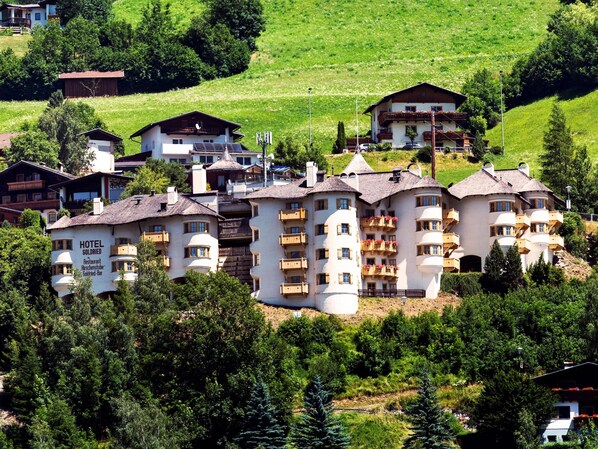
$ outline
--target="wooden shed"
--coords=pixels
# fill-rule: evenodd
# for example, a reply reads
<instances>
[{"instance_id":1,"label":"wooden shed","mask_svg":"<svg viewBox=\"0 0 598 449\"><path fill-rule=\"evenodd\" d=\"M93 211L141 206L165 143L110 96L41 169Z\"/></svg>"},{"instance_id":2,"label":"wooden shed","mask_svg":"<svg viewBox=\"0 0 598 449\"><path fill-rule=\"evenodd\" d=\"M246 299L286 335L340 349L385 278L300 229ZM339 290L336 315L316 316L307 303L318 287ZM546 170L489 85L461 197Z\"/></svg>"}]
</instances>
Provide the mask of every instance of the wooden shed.
<instances>
[{"instance_id":1,"label":"wooden shed","mask_svg":"<svg viewBox=\"0 0 598 449\"><path fill-rule=\"evenodd\" d=\"M118 80L124 78L124 71L101 72L97 71L86 71L84 72L77 72L63 73L59 75L59 79L64 81L64 97L69 98L93 97L100 96L118 96Z\"/></svg>"}]
</instances>

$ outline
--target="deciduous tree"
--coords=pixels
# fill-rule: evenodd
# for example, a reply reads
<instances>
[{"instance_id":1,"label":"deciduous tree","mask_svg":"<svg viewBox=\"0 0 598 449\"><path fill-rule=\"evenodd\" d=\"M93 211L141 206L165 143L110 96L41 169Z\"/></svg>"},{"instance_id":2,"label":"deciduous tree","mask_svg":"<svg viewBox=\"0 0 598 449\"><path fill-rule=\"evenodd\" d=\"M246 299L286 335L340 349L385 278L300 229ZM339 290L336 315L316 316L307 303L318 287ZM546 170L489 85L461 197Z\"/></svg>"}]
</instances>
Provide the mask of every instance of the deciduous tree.
<instances>
[{"instance_id":1,"label":"deciduous tree","mask_svg":"<svg viewBox=\"0 0 598 449\"><path fill-rule=\"evenodd\" d=\"M41 131L28 131L11 139L11 146L4 150L6 159L11 165L20 161L27 161L44 164L51 168L57 168L59 164L58 154L60 146L57 142L48 138L47 134Z\"/></svg>"}]
</instances>

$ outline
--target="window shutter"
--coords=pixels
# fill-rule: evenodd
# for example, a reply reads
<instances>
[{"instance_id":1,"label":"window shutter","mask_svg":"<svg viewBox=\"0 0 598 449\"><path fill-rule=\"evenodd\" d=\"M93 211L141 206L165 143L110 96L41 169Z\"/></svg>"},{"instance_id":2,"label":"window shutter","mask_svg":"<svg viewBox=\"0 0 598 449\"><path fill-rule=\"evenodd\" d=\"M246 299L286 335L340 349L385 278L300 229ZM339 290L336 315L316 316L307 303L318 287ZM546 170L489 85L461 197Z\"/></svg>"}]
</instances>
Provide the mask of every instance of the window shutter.
<instances>
[{"instance_id":1,"label":"window shutter","mask_svg":"<svg viewBox=\"0 0 598 449\"><path fill-rule=\"evenodd\" d=\"M337 258L340 259L342 258L342 249L338 248L340 249L337 249Z\"/></svg>"},{"instance_id":2,"label":"window shutter","mask_svg":"<svg viewBox=\"0 0 598 449\"><path fill-rule=\"evenodd\" d=\"M209 233L209 223L206 222L205 225L205 232L208 233Z\"/></svg>"},{"instance_id":3,"label":"window shutter","mask_svg":"<svg viewBox=\"0 0 598 449\"><path fill-rule=\"evenodd\" d=\"M328 232L328 225L325 224L324 227L324 234L327 234Z\"/></svg>"},{"instance_id":4,"label":"window shutter","mask_svg":"<svg viewBox=\"0 0 598 449\"><path fill-rule=\"evenodd\" d=\"M329 284L330 282L330 277L329 273L327 273L325 274L326 284Z\"/></svg>"},{"instance_id":5,"label":"window shutter","mask_svg":"<svg viewBox=\"0 0 598 449\"><path fill-rule=\"evenodd\" d=\"M337 199L336 202L336 208L339 209L340 209L340 199Z\"/></svg>"},{"instance_id":6,"label":"window shutter","mask_svg":"<svg viewBox=\"0 0 598 449\"><path fill-rule=\"evenodd\" d=\"M352 284L352 279L353 275L351 274L349 274L349 283Z\"/></svg>"},{"instance_id":7,"label":"window shutter","mask_svg":"<svg viewBox=\"0 0 598 449\"><path fill-rule=\"evenodd\" d=\"M327 260L329 257L329 250L327 249L324 250L324 255Z\"/></svg>"},{"instance_id":8,"label":"window shutter","mask_svg":"<svg viewBox=\"0 0 598 449\"><path fill-rule=\"evenodd\" d=\"M352 204L351 199L349 199L347 200L348 204L348 207L351 208L352 206Z\"/></svg>"},{"instance_id":9,"label":"window shutter","mask_svg":"<svg viewBox=\"0 0 598 449\"><path fill-rule=\"evenodd\" d=\"M337 225L337 233L339 236L342 232L342 225L338 224L340 225Z\"/></svg>"}]
</instances>

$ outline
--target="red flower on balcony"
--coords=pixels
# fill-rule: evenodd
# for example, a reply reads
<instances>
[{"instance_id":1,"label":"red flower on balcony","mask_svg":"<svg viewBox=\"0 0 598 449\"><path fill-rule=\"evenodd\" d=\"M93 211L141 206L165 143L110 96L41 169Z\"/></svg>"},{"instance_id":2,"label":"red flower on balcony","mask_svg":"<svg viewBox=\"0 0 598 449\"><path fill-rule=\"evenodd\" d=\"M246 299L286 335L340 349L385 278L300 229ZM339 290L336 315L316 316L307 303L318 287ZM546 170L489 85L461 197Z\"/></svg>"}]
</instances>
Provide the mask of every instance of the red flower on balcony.
<instances>
[{"instance_id":1,"label":"red flower on balcony","mask_svg":"<svg viewBox=\"0 0 598 449\"><path fill-rule=\"evenodd\" d=\"M396 223L397 221L398 223L398 217L391 217L392 222Z\"/></svg>"},{"instance_id":2,"label":"red flower on balcony","mask_svg":"<svg viewBox=\"0 0 598 449\"><path fill-rule=\"evenodd\" d=\"M383 267L383 265L379 264L377 264L376 267L377 270L381 270Z\"/></svg>"},{"instance_id":3,"label":"red flower on balcony","mask_svg":"<svg viewBox=\"0 0 598 449\"><path fill-rule=\"evenodd\" d=\"M364 266L363 264L363 268L367 270L371 269L370 268L370 265L369 264L365 264Z\"/></svg>"},{"instance_id":4,"label":"red flower on balcony","mask_svg":"<svg viewBox=\"0 0 598 449\"><path fill-rule=\"evenodd\" d=\"M380 245L385 241L381 239L377 239L379 240L375 240L375 243L378 245Z\"/></svg>"}]
</instances>

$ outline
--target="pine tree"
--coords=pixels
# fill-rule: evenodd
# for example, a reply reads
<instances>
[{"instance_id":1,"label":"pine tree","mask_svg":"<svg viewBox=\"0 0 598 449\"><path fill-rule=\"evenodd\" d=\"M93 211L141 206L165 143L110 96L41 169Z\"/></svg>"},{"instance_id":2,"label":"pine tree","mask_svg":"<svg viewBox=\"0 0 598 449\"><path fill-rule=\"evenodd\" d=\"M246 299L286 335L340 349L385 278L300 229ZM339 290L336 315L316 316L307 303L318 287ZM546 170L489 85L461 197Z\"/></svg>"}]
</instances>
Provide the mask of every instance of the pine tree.
<instances>
[{"instance_id":1,"label":"pine tree","mask_svg":"<svg viewBox=\"0 0 598 449\"><path fill-rule=\"evenodd\" d=\"M504 269L502 275L502 291L506 292L513 290L522 285L523 279L523 271L520 257L517 245L513 245L508 250L505 257Z\"/></svg>"},{"instance_id":2,"label":"pine tree","mask_svg":"<svg viewBox=\"0 0 598 449\"><path fill-rule=\"evenodd\" d=\"M477 160L481 160L486 152L485 144L483 138L482 134L477 130L475 134L474 142L471 148L472 156Z\"/></svg>"},{"instance_id":3,"label":"pine tree","mask_svg":"<svg viewBox=\"0 0 598 449\"><path fill-rule=\"evenodd\" d=\"M254 386L249 400L245 408L245 419L243 430L238 437L237 442L243 449L281 449L285 447L286 443L286 434L284 426L280 424L276 416L276 409L272 406L267 386L263 381L259 381Z\"/></svg>"},{"instance_id":4,"label":"pine tree","mask_svg":"<svg viewBox=\"0 0 598 449\"><path fill-rule=\"evenodd\" d=\"M404 448L409 449L448 449L453 447L452 443L454 436L439 404L437 395L435 389L432 384L427 369L422 374L421 384L418 389L418 395L414 403L407 409L407 413L413 425L413 434L406 439L404 443Z\"/></svg>"},{"instance_id":5,"label":"pine tree","mask_svg":"<svg viewBox=\"0 0 598 449\"><path fill-rule=\"evenodd\" d=\"M572 177L570 181L571 188L571 201L573 209L583 213L592 213L596 202L596 196L594 180L595 172L593 171L592 162L588 155L587 149L585 145L575 146L574 157L571 166Z\"/></svg>"},{"instance_id":6,"label":"pine tree","mask_svg":"<svg viewBox=\"0 0 598 449\"><path fill-rule=\"evenodd\" d=\"M347 145L344 123L345 122L339 121L337 125L337 138L333 146L333 154L339 154L343 152Z\"/></svg>"},{"instance_id":7,"label":"pine tree","mask_svg":"<svg viewBox=\"0 0 598 449\"><path fill-rule=\"evenodd\" d=\"M524 407L519 414L519 428L514 433L516 449L539 449L541 445L541 440L539 436L538 430L534 424L532 414Z\"/></svg>"},{"instance_id":8,"label":"pine tree","mask_svg":"<svg viewBox=\"0 0 598 449\"><path fill-rule=\"evenodd\" d=\"M554 102L549 120L548 127L544 134L543 152L540 157L540 161L542 166L541 180L549 186L557 195L564 195L566 191L566 186L570 183L575 174L571 172L571 164L574 154L574 146L570 128L566 125L566 117L558 102Z\"/></svg>"},{"instance_id":9,"label":"pine tree","mask_svg":"<svg viewBox=\"0 0 598 449\"><path fill-rule=\"evenodd\" d=\"M495 240L488 255L486 256L484 266L484 272L481 279L482 286L487 290L491 292L501 292L502 288L502 279L505 262L505 256L497 240Z\"/></svg>"},{"instance_id":10,"label":"pine tree","mask_svg":"<svg viewBox=\"0 0 598 449\"><path fill-rule=\"evenodd\" d=\"M292 441L298 449L341 449L348 448L349 444L349 438L343 426L334 415L334 408L329 394L324 387L319 377L317 375L306 390L304 398L304 411L297 423L291 436Z\"/></svg>"}]
</instances>

